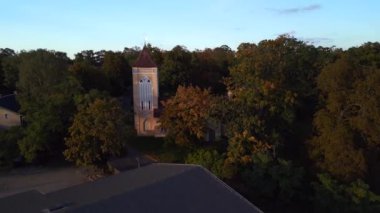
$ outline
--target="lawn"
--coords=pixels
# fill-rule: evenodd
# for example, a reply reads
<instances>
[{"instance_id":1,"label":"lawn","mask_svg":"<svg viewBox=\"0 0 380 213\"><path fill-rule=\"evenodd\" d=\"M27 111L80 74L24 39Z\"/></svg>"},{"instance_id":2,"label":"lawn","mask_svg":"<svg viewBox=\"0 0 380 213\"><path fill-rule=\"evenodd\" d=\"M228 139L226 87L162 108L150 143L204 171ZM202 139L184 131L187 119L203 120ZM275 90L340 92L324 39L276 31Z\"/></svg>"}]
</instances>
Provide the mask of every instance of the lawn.
<instances>
[{"instance_id":1,"label":"lawn","mask_svg":"<svg viewBox=\"0 0 380 213\"><path fill-rule=\"evenodd\" d=\"M130 140L128 144L133 148L156 159L160 162L167 163L184 163L184 160L189 152L187 149L178 147L179 146L169 145L165 144L165 142L164 138L146 137L135 137L131 140Z\"/></svg>"}]
</instances>

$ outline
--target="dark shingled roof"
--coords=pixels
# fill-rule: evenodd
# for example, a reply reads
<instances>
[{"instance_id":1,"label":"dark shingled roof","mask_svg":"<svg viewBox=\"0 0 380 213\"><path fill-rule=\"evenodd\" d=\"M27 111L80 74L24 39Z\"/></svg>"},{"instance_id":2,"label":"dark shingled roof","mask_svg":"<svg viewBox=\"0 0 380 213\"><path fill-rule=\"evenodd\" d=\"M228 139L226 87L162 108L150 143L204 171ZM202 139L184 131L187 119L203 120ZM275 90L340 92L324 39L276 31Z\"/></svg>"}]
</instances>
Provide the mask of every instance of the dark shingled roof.
<instances>
[{"instance_id":1,"label":"dark shingled roof","mask_svg":"<svg viewBox=\"0 0 380 213\"><path fill-rule=\"evenodd\" d=\"M14 94L11 94L7 95L0 97L0 107L16 112L18 112L20 108L19 104L18 103Z\"/></svg>"},{"instance_id":2,"label":"dark shingled roof","mask_svg":"<svg viewBox=\"0 0 380 213\"><path fill-rule=\"evenodd\" d=\"M133 67L149 68L158 67L152 59L149 53L149 50L144 46L143 50L140 53L138 58L134 64Z\"/></svg>"},{"instance_id":3,"label":"dark shingled roof","mask_svg":"<svg viewBox=\"0 0 380 213\"><path fill-rule=\"evenodd\" d=\"M125 172L93 182L90 182L47 194L43 195L32 191L0 199L0 206L1 212L38 212L49 209L59 209L68 212L143 212L163 212L170 213L178 212L191 213L214 212L239 213L260 212L260 210L227 185L201 166L192 165L164 164L158 163Z\"/></svg>"}]
</instances>

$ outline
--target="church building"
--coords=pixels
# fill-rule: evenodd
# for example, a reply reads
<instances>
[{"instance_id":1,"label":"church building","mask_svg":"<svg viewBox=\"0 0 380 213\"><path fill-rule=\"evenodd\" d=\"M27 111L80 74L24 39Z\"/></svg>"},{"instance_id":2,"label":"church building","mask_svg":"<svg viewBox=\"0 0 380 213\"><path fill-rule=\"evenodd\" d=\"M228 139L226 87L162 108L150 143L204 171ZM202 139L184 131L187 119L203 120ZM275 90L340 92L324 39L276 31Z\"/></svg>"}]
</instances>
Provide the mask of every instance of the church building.
<instances>
[{"instance_id":1,"label":"church building","mask_svg":"<svg viewBox=\"0 0 380 213\"><path fill-rule=\"evenodd\" d=\"M158 74L158 70L157 66L150 56L148 48L144 47L135 63L132 68L133 92L133 104L134 114L135 128L138 136L150 136L161 137L165 135L159 126L157 113L159 105L159 97Z\"/></svg>"}]
</instances>

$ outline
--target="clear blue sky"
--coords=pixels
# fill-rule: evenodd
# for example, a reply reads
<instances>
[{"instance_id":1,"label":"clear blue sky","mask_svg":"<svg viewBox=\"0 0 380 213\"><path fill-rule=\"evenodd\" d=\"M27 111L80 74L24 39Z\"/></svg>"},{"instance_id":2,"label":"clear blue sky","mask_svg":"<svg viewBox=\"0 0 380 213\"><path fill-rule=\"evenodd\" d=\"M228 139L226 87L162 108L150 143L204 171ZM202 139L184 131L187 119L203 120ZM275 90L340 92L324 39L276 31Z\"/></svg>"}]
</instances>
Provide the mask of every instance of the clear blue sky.
<instances>
[{"instance_id":1,"label":"clear blue sky","mask_svg":"<svg viewBox=\"0 0 380 213\"><path fill-rule=\"evenodd\" d=\"M16 50L42 48L52 49L67 52L69 56L82 50L91 49L121 50L125 47L142 46L145 39L153 45L165 49L169 49L178 44L186 46L191 50L197 48L214 47L226 44L234 49L242 42L258 42L264 39L273 39L280 34L289 33L300 39L324 46L335 46L345 48L356 46L368 41L380 41L380 0L302 0L149 0L20 0L0 0L0 48L8 47Z\"/></svg>"}]
</instances>

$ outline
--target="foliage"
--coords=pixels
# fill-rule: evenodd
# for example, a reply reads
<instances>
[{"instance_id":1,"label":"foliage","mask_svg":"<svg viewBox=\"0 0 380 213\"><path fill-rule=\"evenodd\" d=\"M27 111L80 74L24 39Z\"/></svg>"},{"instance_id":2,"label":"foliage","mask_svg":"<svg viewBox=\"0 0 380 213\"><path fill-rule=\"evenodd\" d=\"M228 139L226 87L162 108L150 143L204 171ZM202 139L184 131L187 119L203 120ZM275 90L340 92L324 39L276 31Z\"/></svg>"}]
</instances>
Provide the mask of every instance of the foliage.
<instances>
[{"instance_id":1,"label":"foliage","mask_svg":"<svg viewBox=\"0 0 380 213\"><path fill-rule=\"evenodd\" d=\"M176 90L179 85L188 85L190 82L191 58L191 54L185 47L181 46L175 46L172 50L165 54L162 66L160 68L160 76L159 81L160 89L161 93L165 95L167 93L171 95Z\"/></svg>"},{"instance_id":2,"label":"foliage","mask_svg":"<svg viewBox=\"0 0 380 213\"><path fill-rule=\"evenodd\" d=\"M13 127L7 130L2 130L0 133L0 165L9 164L14 158L18 157L20 152L18 147L17 142L22 136L23 133L21 128L19 127Z\"/></svg>"},{"instance_id":3,"label":"foliage","mask_svg":"<svg viewBox=\"0 0 380 213\"><path fill-rule=\"evenodd\" d=\"M191 83L198 86L202 88L210 88L212 92L219 94L224 94L226 91L225 85L223 83L223 78L227 77L229 74L228 68L232 63L234 59L234 53L228 46L224 45L213 49L197 50L192 53L192 72L190 73Z\"/></svg>"},{"instance_id":4,"label":"foliage","mask_svg":"<svg viewBox=\"0 0 380 213\"><path fill-rule=\"evenodd\" d=\"M369 190L369 186L359 179L348 184L341 184L326 174L319 174L318 179L319 181L313 184L315 191L314 204L314 208L316 212L380 212L380 196L375 194Z\"/></svg>"},{"instance_id":5,"label":"foliage","mask_svg":"<svg viewBox=\"0 0 380 213\"><path fill-rule=\"evenodd\" d=\"M37 51L24 52L20 54L19 75L19 81L17 85L18 93L17 98L21 106L21 113L23 114L27 124L24 137L19 141L20 150L28 162L32 162L38 158L42 158L61 153L63 148L63 138L67 131L69 120L75 109L72 97L80 92L81 89L76 80L71 77L67 71L68 63L69 60L64 53L42 50L35 50Z\"/></svg>"},{"instance_id":6,"label":"foliage","mask_svg":"<svg viewBox=\"0 0 380 213\"><path fill-rule=\"evenodd\" d=\"M15 55L13 56L7 57L3 59L1 64L0 64L2 67L3 85L9 89L14 91L16 88L16 82L18 81L19 69L18 71L19 57Z\"/></svg>"},{"instance_id":7,"label":"foliage","mask_svg":"<svg viewBox=\"0 0 380 213\"><path fill-rule=\"evenodd\" d=\"M229 140L227 151L227 161L237 166L251 164L253 161L252 156L254 156L254 154L261 153L267 153L271 150L272 146L267 143L263 142L252 136L246 131L242 132L244 133L238 134L237 134Z\"/></svg>"},{"instance_id":8,"label":"foliage","mask_svg":"<svg viewBox=\"0 0 380 213\"><path fill-rule=\"evenodd\" d=\"M293 38L285 36L281 36L274 40L264 40L257 45L246 43L241 44L238 49L235 65L231 67L230 72L231 77L226 79L226 83L230 96L229 105L232 110L229 114L229 122L227 123L228 135L232 138L234 134L247 131L258 139L263 140L274 146L273 149L282 151L276 147L286 148L291 152L295 142L298 134L294 126L297 119L301 120L304 113L298 115L298 111L303 111L311 114L313 110L307 103L315 99L317 92L315 88L314 79L318 74L320 63L318 52L315 47L306 44ZM303 125L312 125L307 122Z\"/></svg>"},{"instance_id":9,"label":"foliage","mask_svg":"<svg viewBox=\"0 0 380 213\"><path fill-rule=\"evenodd\" d=\"M131 67L129 65L126 60L120 52L115 52L107 51L104 56L104 60L102 66L102 70L105 74L109 81L110 85L110 93L115 96L119 96L123 94L124 93L126 88L131 85L132 79Z\"/></svg>"},{"instance_id":10,"label":"foliage","mask_svg":"<svg viewBox=\"0 0 380 213\"><path fill-rule=\"evenodd\" d=\"M7 48L0 48L0 92L3 94L13 92L15 87L9 82L9 78L10 76L14 76L14 72L12 72L14 67L13 65L12 67L15 58L17 58L15 51L11 49Z\"/></svg>"},{"instance_id":11,"label":"foliage","mask_svg":"<svg viewBox=\"0 0 380 213\"><path fill-rule=\"evenodd\" d=\"M292 162L281 159L275 159L268 154L258 153L252 156L253 160L252 164L243 172L242 176L247 186L251 187L251 191L254 192L256 197L267 198L284 203L288 203L302 197L303 187L304 172L303 168L295 167Z\"/></svg>"},{"instance_id":12,"label":"foliage","mask_svg":"<svg viewBox=\"0 0 380 213\"><path fill-rule=\"evenodd\" d=\"M92 89L105 90L109 90L110 85L109 84L105 75L99 68L92 64L88 61L79 59L75 59L73 64L69 67L69 72L78 80L85 91L88 91Z\"/></svg>"},{"instance_id":13,"label":"foliage","mask_svg":"<svg viewBox=\"0 0 380 213\"><path fill-rule=\"evenodd\" d=\"M208 90L203 90L197 87L188 86L188 87L179 86L175 95L175 96L163 102L164 110L160 118L160 123L163 128L167 130L167 137L174 139L176 144L185 145L193 144L198 141L202 141L206 130L210 113L214 104L213 97Z\"/></svg>"},{"instance_id":14,"label":"foliage","mask_svg":"<svg viewBox=\"0 0 380 213\"><path fill-rule=\"evenodd\" d=\"M224 163L225 159L225 155L219 154L216 150L200 149L199 149L194 152L187 155L185 162L188 164L197 164L202 166L210 171L218 177L220 178L224 178L229 177L229 171L228 164Z\"/></svg>"},{"instance_id":15,"label":"foliage","mask_svg":"<svg viewBox=\"0 0 380 213\"><path fill-rule=\"evenodd\" d=\"M318 78L318 87L321 91L323 99L321 100L323 104L321 109L315 114L314 124L317 130L317 134L310 143L310 156L321 170L328 172L335 178L342 181L350 182L360 178L370 177L374 183L380 176L378 172L380 168L378 164L380 151L379 147L380 143L380 59L380 43L373 44L366 44L358 48L354 48L342 54L335 62L330 64L324 68Z\"/></svg>"},{"instance_id":16,"label":"foliage","mask_svg":"<svg viewBox=\"0 0 380 213\"><path fill-rule=\"evenodd\" d=\"M64 140L67 147L67 149L63 152L67 160L75 162L76 165L81 166L89 166L102 167L110 157L121 155L125 149L127 127L125 121L125 115L118 102L116 99L96 99L85 108L81 108L75 116L72 124L69 130L69 136Z\"/></svg>"}]
</instances>

